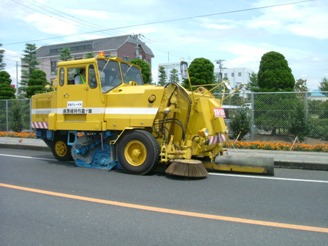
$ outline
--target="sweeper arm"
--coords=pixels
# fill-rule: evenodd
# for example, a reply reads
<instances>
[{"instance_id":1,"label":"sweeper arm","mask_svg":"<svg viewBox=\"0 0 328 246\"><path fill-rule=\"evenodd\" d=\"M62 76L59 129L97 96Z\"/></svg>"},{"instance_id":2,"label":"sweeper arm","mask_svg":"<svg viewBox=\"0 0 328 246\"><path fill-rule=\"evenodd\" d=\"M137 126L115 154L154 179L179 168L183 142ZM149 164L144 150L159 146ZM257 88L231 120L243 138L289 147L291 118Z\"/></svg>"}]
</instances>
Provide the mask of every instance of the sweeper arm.
<instances>
[{"instance_id":1,"label":"sweeper arm","mask_svg":"<svg viewBox=\"0 0 328 246\"><path fill-rule=\"evenodd\" d=\"M228 155L218 156L215 158L215 162L211 163L212 162L203 162L203 164L207 170L212 171L232 172L243 173L261 174L273 176L274 174L274 157L252 156L243 155L237 154L239 155Z\"/></svg>"}]
</instances>

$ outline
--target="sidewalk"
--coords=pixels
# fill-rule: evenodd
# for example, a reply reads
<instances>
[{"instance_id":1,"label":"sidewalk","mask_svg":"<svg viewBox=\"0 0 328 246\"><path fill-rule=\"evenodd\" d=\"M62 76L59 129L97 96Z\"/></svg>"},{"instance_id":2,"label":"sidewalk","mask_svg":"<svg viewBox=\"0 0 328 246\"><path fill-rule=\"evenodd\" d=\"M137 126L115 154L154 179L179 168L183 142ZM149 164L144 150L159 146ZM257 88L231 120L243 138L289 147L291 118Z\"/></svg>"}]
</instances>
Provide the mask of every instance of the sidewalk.
<instances>
[{"instance_id":1,"label":"sidewalk","mask_svg":"<svg viewBox=\"0 0 328 246\"><path fill-rule=\"evenodd\" d=\"M279 167L286 168L328 171L328 153L320 152L312 152L290 151L281 151L261 150L239 149L229 149L224 153L233 156L265 157L269 157L274 158L274 167L279 168ZM36 139L22 138L0 137L0 148L11 148L24 149L45 150L49 150L46 144L42 140Z\"/></svg>"},{"instance_id":2,"label":"sidewalk","mask_svg":"<svg viewBox=\"0 0 328 246\"><path fill-rule=\"evenodd\" d=\"M8 148L27 149L44 150L48 150L48 146L41 140L40 139L24 138L3 137L2 137L0 137L0 148Z\"/></svg>"}]
</instances>

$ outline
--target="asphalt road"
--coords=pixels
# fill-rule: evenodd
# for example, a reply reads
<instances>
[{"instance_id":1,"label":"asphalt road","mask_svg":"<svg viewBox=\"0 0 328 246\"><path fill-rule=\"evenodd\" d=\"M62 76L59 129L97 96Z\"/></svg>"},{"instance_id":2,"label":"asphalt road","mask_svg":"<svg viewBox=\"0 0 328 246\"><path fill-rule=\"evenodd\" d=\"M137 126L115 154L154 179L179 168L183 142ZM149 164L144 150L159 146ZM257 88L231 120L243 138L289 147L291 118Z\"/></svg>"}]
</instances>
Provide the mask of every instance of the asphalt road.
<instances>
[{"instance_id":1,"label":"asphalt road","mask_svg":"<svg viewBox=\"0 0 328 246\"><path fill-rule=\"evenodd\" d=\"M328 245L328 173L321 171L308 171L276 169L274 177L216 174L212 174L206 179L192 180L166 177L162 172L147 176L128 175L117 171L95 170L75 167L73 162L57 162L49 152L26 150L0 149L0 245L175 245Z\"/></svg>"}]
</instances>

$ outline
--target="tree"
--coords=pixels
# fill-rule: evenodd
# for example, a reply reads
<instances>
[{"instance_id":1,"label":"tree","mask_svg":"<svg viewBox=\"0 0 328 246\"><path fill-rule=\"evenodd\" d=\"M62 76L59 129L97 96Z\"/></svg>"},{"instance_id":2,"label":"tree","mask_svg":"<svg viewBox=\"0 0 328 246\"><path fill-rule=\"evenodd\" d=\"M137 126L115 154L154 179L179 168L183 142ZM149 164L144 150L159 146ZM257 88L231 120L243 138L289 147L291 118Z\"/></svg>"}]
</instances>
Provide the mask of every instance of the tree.
<instances>
[{"instance_id":1,"label":"tree","mask_svg":"<svg viewBox=\"0 0 328 246\"><path fill-rule=\"evenodd\" d=\"M165 67L164 66L160 66L159 69L159 82L158 80L159 85L163 86L167 83L166 79L167 81L167 75L165 69Z\"/></svg>"},{"instance_id":2,"label":"tree","mask_svg":"<svg viewBox=\"0 0 328 246\"><path fill-rule=\"evenodd\" d=\"M23 128L22 111L22 105L21 100L15 100L14 99L13 104L11 107L10 127L12 131L17 132L21 132Z\"/></svg>"},{"instance_id":3,"label":"tree","mask_svg":"<svg viewBox=\"0 0 328 246\"><path fill-rule=\"evenodd\" d=\"M290 123L293 119L293 113L296 109L295 104L297 104L300 99L294 94L277 93L273 94L258 94L255 98L255 108L257 109L254 115L256 125L266 130L271 130L271 134L274 135L288 130ZM287 61L283 55L277 52L271 51L263 55L261 59L258 76L259 92L284 92L293 91L295 86L295 80Z\"/></svg>"},{"instance_id":4,"label":"tree","mask_svg":"<svg viewBox=\"0 0 328 246\"><path fill-rule=\"evenodd\" d=\"M246 85L246 89L251 91L253 92L257 92L261 89L259 89L258 79L258 75L256 73L252 72L250 76L250 82Z\"/></svg>"},{"instance_id":5,"label":"tree","mask_svg":"<svg viewBox=\"0 0 328 246\"><path fill-rule=\"evenodd\" d=\"M22 72L20 85L20 92L19 90L20 97L25 97L26 93L26 89L28 82L29 79L32 73L36 68L38 64L38 62L36 56L36 45L34 44L27 43L26 46L22 60Z\"/></svg>"},{"instance_id":6,"label":"tree","mask_svg":"<svg viewBox=\"0 0 328 246\"><path fill-rule=\"evenodd\" d=\"M328 84L328 80L325 76L322 80L321 84L320 82L319 90L323 92L327 92L327 93L322 93L326 96L328 96Z\"/></svg>"},{"instance_id":7,"label":"tree","mask_svg":"<svg viewBox=\"0 0 328 246\"><path fill-rule=\"evenodd\" d=\"M0 99L14 99L15 97L15 90L11 85L12 79L11 81L10 75L8 72L4 71L0 71Z\"/></svg>"},{"instance_id":8,"label":"tree","mask_svg":"<svg viewBox=\"0 0 328 246\"><path fill-rule=\"evenodd\" d=\"M173 68L170 73L170 82L174 82L177 83L179 82L178 71L177 69Z\"/></svg>"},{"instance_id":9,"label":"tree","mask_svg":"<svg viewBox=\"0 0 328 246\"><path fill-rule=\"evenodd\" d=\"M293 91L295 84L295 80L291 70L288 65L287 61L283 55L274 51L266 53L262 56L259 69L258 76L258 81L259 87L262 92L290 91Z\"/></svg>"},{"instance_id":10,"label":"tree","mask_svg":"<svg viewBox=\"0 0 328 246\"><path fill-rule=\"evenodd\" d=\"M62 48L60 53L59 60L64 61L66 61L72 59L71 52L70 48L64 47L66 48Z\"/></svg>"},{"instance_id":11,"label":"tree","mask_svg":"<svg viewBox=\"0 0 328 246\"><path fill-rule=\"evenodd\" d=\"M47 82L45 71L44 73L42 70L40 70L37 69L33 71L30 78L28 82L27 92L26 96L29 98L34 95L41 92L45 91L45 85L50 83Z\"/></svg>"},{"instance_id":12,"label":"tree","mask_svg":"<svg viewBox=\"0 0 328 246\"><path fill-rule=\"evenodd\" d=\"M189 69L189 74L192 86L193 85L199 85L214 84L215 80L214 71L214 64L209 60L205 58L195 58L191 63ZM185 88L189 88L189 84L187 80L184 80L183 85Z\"/></svg>"},{"instance_id":13,"label":"tree","mask_svg":"<svg viewBox=\"0 0 328 246\"><path fill-rule=\"evenodd\" d=\"M295 88L294 86L295 91L300 92L307 92L308 90L306 83L308 81L303 79L298 79L295 84Z\"/></svg>"},{"instance_id":14,"label":"tree","mask_svg":"<svg viewBox=\"0 0 328 246\"><path fill-rule=\"evenodd\" d=\"M4 57L5 50L4 49L0 49L0 71L4 70L4 69L6 65L3 61ZM0 47L2 47L2 45L0 42Z\"/></svg>"},{"instance_id":15,"label":"tree","mask_svg":"<svg viewBox=\"0 0 328 246\"><path fill-rule=\"evenodd\" d=\"M130 61L130 62L134 64L139 66L141 69L143 80L144 84L151 84L151 71L149 63L139 58L136 58Z\"/></svg>"},{"instance_id":16,"label":"tree","mask_svg":"<svg viewBox=\"0 0 328 246\"><path fill-rule=\"evenodd\" d=\"M305 115L305 109L302 101L299 101L299 102L295 104L295 109L291 118L291 123L289 129L289 133L291 133L295 137L297 136L300 141L303 142L308 134L310 133L310 129L309 122L306 120Z\"/></svg>"},{"instance_id":17,"label":"tree","mask_svg":"<svg viewBox=\"0 0 328 246\"><path fill-rule=\"evenodd\" d=\"M84 57L85 59L89 58L93 58L94 56L92 52L89 52L85 54Z\"/></svg>"},{"instance_id":18,"label":"tree","mask_svg":"<svg viewBox=\"0 0 328 246\"><path fill-rule=\"evenodd\" d=\"M237 109L232 115L230 126L233 132L233 138L237 138L238 136L238 140L241 140L250 130L250 117L248 113L248 111L246 107L242 107L242 108Z\"/></svg>"}]
</instances>

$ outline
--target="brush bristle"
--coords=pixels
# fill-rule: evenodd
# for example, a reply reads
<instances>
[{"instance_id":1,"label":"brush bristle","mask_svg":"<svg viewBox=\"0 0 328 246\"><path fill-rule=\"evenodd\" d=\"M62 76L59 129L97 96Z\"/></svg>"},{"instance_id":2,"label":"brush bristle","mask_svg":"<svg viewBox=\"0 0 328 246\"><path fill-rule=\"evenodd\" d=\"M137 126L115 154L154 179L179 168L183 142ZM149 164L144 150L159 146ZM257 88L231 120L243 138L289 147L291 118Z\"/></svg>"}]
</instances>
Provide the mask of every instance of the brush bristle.
<instances>
[{"instance_id":1,"label":"brush bristle","mask_svg":"<svg viewBox=\"0 0 328 246\"><path fill-rule=\"evenodd\" d=\"M169 166L166 170L165 173L177 176L190 177L197 177L195 178L202 177L207 177L208 173L202 162L198 160L194 160L190 159L191 160L181 159L175 159Z\"/></svg>"}]
</instances>

